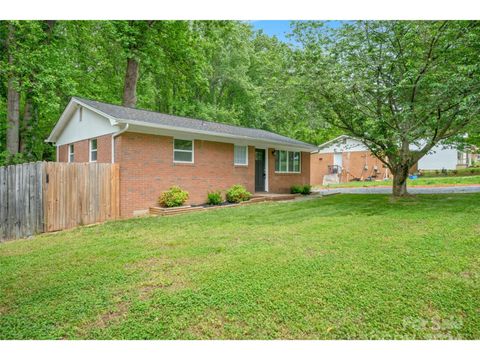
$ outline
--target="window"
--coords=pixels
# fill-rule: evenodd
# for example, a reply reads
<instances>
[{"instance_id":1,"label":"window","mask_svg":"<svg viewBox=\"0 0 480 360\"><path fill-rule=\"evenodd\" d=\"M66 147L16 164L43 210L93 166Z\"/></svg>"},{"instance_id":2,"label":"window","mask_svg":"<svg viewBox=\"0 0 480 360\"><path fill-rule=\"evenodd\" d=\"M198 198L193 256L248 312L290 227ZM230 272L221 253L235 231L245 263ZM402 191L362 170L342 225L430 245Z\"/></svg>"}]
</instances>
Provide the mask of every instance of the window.
<instances>
[{"instance_id":1,"label":"window","mask_svg":"<svg viewBox=\"0 0 480 360\"><path fill-rule=\"evenodd\" d=\"M97 160L97 139L94 139L90 140L90 162L96 162Z\"/></svg>"},{"instance_id":2,"label":"window","mask_svg":"<svg viewBox=\"0 0 480 360\"><path fill-rule=\"evenodd\" d=\"M70 144L68 147L68 162L74 162L74 144Z\"/></svg>"},{"instance_id":3,"label":"window","mask_svg":"<svg viewBox=\"0 0 480 360\"><path fill-rule=\"evenodd\" d=\"M234 165L248 165L248 146L234 145Z\"/></svg>"},{"instance_id":4,"label":"window","mask_svg":"<svg viewBox=\"0 0 480 360\"><path fill-rule=\"evenodd\" d=\"M174 162L185 163L192 163L194 162L193 145L193 141L191 140L186 140L174 139Z\"/></svg>"},{"instance_id":5,"label":"window","mask_svg":"<svg viewBox=\"0 0 480 360\"><path fill-rule=\"evenodd\" d=\"M300 173L301 154L300 152L296 152L281 150L277 150L275 153L275 171L279 173Z\"/></svg>"}]
</instances>

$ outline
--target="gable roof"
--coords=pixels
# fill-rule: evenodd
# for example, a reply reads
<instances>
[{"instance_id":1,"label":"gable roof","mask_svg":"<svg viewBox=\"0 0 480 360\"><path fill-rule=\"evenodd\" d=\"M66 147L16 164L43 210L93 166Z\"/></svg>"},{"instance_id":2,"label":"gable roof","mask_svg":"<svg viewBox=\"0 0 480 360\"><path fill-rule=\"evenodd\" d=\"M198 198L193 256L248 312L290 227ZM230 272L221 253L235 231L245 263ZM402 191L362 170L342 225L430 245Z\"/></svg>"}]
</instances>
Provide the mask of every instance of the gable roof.
<instances>
[{"instance_id":1,"label":"gable roof","mask_svg":"<svg viewBox=\"0 0 480 360\"><path fill-rule=\"evenodd\" d=\"M318 145L318 149L320 150L330 145L334 144L343 140L344 139L350 139L358 141L361 143L363 143L362 141L354 137L347 135L344 134L337 137L322 144Z\"/></svg>"},{"instance_id":2,"label":"gable roof","mask_svg":"<svg viewBox=\"0 0 480 360\"><path fill-rule=\"evenodd\" d=\"M166 114L147 110L137 109L91 100L78 97L72 97L71 102L84 106L106 117L113 123L121 123L130 124L196 133L200 133L233 138L241 138L249 140L263 141L290 146L299 147L308 150L313 150L317 148L310 144L264 130L243 127L203 120ZM59 121L53 130L47 141L54 142L63 128L60 123L63 117L63 114Z\"/></svg>"}]
</instances>

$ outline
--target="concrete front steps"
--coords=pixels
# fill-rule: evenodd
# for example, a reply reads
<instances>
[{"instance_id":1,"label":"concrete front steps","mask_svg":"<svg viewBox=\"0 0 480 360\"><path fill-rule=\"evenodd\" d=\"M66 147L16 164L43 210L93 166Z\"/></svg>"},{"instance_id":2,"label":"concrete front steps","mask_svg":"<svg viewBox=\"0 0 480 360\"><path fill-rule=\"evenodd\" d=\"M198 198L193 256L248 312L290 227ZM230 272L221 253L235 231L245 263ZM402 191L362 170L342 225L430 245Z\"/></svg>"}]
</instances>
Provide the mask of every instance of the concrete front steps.
<instances>
[{"instance_id":1,"label":"concrete front steps","mask_svg":"<svg viewBox=\"0 0 480 360\"><path fill-rule=\"evenodd\" d=\"M211 210L248 205L248 204L257 203L271 201L282 201L293 200L301 195L291 194L278 194L258 193L254 194L250 200L239 203L229 204L225 204L217 206L184 206L172 208L156 207L150 207L148 212L152 215L163 216L176 215L193 212L197 212Z\"/></svg>"}]
</instances>

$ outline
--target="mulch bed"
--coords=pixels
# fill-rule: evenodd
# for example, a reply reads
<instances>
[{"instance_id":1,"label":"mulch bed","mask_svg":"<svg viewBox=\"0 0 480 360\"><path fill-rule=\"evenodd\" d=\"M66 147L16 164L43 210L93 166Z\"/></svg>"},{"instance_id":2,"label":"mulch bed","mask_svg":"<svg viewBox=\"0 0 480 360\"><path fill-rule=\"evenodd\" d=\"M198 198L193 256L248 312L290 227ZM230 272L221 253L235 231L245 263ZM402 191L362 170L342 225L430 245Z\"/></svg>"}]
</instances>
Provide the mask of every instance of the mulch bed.
<instances>
[{"instance_id":1,"label":"mulch bed","mask_svg":"<svg viewBox=\"0 0 480 360\"><path fill-rule=\"evenodd\" d=\"M284 194L286 195L270 196L263 196L255 197L247 201L242 202L238 203L232 203L224 202L219 205L210 205L204 204L198 205L184 206L171 208L157 207L150 207L149 212L152 215L157 215L162 216L182 214L192 212L211 210L229 207L242 206L250 204L255 203L270 201L280 201L293 200L299 195Z\"/></svg>"}]
</instances>

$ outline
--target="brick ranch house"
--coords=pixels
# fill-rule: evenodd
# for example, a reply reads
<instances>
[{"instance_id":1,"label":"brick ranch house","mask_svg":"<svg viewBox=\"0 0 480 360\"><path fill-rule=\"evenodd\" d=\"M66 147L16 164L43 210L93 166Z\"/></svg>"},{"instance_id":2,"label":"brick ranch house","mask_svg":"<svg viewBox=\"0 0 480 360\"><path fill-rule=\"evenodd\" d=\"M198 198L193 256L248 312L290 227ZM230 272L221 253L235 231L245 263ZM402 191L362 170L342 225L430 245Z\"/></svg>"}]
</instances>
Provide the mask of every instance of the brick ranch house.
<instances>
[{"instance_id":1,"label":"brick ranch house","mask_svg":"<svg viewBox=\"0 0 480 360\"><path fill-rule=\"evenodd\" d=\"M320 185L326 182L347 182L356 179L364 180L370 178L373 180L381 180L392 177L390 171L380 160L376 158L360 140L347 135L342 135L318 146L318 150L311 153L311 185ZM420 159L417 164L412 167L411 173L424 170L453 170L471 165L474 155L460 151L453 147L438 144L427 154ZM411 145L412 150L418 149L417 145Z\"/></svg>"},{"instance_id":2,"label":"brick ranch house","mask_svg":"<svg viewBox=\"0 0 480 360\"><path fill-rule=\"evenodd\" d=\"M242 184L251 192L288 193L292 184L310 184L310 152L317 148L309 144L267 131L241 127L125 107L81 98L73 96L47 140L55 144L58 162L95 162L118 163L120 168L120 213L123 218L146 213L150 206L156 205L160 194L174 184L190 192L189 204L205 204L208 191L225 190L235 184Z\"/></svg>"}]
</instances>

